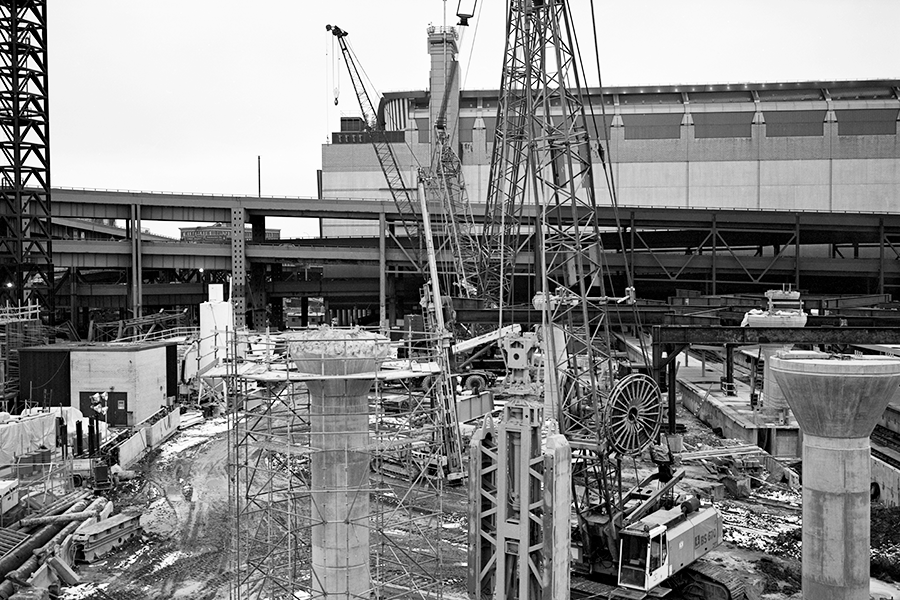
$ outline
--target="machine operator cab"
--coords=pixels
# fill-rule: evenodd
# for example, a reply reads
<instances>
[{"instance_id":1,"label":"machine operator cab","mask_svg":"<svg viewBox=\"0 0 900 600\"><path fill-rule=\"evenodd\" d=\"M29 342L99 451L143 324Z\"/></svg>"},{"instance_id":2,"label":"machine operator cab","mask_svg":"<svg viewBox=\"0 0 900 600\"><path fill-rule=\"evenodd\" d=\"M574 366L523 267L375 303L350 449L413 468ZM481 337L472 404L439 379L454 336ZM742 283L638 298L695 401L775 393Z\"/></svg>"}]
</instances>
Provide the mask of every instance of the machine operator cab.
<instances>
[{"instance_id":1,"label":"machine operator cab","mask_svg":"<svg viewBox=\"0 0 900 600\"><path fill-rule=\"evenodd\" d=\"M660 584L669 577L668 560L667 533L665 526L659 526L647 531L636 531L622 530L620 537L620 560L618 577L620 586L647 591Z\"/></svg>"},{"instance_id":2,"label":"machine operator cab","mask_svg":"<svg viewBox=\"0 0 900 600\"><path fill-rule=\"evenodd\" d=\"M620 530L620 554L618 580L619 586L648 592L682 569L686 567L721 543L723 532L723 520L717 509L712 506L701 507L695 497L671 509L656 511Z\"/></svg>"}]
</instances>

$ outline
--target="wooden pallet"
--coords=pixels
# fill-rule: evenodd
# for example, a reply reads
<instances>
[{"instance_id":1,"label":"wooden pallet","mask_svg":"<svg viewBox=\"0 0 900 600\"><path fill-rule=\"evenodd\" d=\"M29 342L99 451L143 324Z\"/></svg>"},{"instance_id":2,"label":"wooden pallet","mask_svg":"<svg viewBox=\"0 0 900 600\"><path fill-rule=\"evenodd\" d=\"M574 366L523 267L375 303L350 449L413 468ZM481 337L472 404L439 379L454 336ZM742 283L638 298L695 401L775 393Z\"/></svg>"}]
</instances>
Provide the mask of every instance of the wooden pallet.
<instances>
[{"instance_id":1,"label":"wooden pallet","mask_svg":"<svg viewBox=\"0 0 900 600\"><path fill-rule=\"evenodd\" d=\"M0 559L12 552L26 540L31 536L21 531L0 527Z\"/></svg>"}]
</instances>

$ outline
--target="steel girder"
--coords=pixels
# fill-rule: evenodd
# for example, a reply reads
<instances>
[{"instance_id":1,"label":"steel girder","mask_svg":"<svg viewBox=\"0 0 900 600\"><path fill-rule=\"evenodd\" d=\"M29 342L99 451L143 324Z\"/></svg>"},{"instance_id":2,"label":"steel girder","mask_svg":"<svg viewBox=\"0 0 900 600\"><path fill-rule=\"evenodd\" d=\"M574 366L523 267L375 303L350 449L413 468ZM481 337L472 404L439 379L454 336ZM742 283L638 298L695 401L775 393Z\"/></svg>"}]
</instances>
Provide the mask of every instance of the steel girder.
<instances>
[{"instance_id":1,"label":"steel girder","mask_svg":"<svg viewBox=\"0 0 900 600\"><path fill-rule=\"evenodd\" d=\"M651 330L653 345L686 345L690 344L713 345L753 345L762 343L783 344L791 343L816 345L821 344L855 345L864 344L900 344L900 327L793 327L777 328L737 327L652 326Z\"/></svg>"},{"instance_id":2,"label":"steel girder","mask_svg":"<svg viewBox=\"0 0 900 600\"><path fill-rule=\"evenodd\" d=\"M3 0L0 4L0 150L0 278L0 298L15 303L36 300L51 310L54 306L51 225L48 85L46 0Z\"/></svg>"},{"instance_id":3,"label":"steel girder","mask_svg":"<svg viewBox=\"0 0 900 600\"><path fill-rule=\"evenodd\" d=\"M875 227L848 228L846 223L824 222L805 213L793 213L769 222L759 214L754 222L744 217L739 223L729 219L730 215L711 214L695 223L647 224L637 220L632 212L626 249L609 234L606 248L628 254L628 262L619 257L610 257L610 268L624 269L626 261L630 266L632 281L660 281L707 284L711 294L720 293L719 284L760 288L790 283L800 289L804 276L865 275L878 274L877 291L881 293L892 284L884 282L886 276L896 280L900 275L900 269L894 260L885 260L886 256L900 259L900 231L886 229L883 217ZM841 246L850 246L854 267L848 268Z\"/></svg>"}]
</instances>

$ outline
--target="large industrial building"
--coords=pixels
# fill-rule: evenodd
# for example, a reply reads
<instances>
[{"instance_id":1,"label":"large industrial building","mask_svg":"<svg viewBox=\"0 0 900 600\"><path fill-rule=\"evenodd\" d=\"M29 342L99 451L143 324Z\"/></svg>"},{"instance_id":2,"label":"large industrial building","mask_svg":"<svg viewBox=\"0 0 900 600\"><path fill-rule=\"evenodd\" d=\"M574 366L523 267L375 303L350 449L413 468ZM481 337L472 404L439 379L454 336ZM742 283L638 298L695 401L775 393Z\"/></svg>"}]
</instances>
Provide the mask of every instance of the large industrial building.
<instances>
[{"instance_id":1,"label":"large industrial building","mask_svg":"<svg viewBox=\"0 0 900 600\"><path fill-rule=\"evenodd\" d=\"M620 207L712 208L787 211L890 213L900 192L900 119L900 80L865 81L755 83L586 89L591 117L599 128L605 123L605 132L592 139L608 138L606 155ZM385 93L378 114L401 164L407 185L415 185L417 168L431 163L430 124L443 99L445 73L457 73L456 65L446 68L441 59L457 55L455 37L435 28L428 31L428 51L433 57L430 85L423 91ZM455 135L470 200L481 205L487 195L489 170L497 123L498 91L459 91L458 78L451 81L446 117ZM342 128L323 149L322 197L391 199L370 142L353 119L342 119ZM339 235L347 229L333 225L324 229L325 235ZM608 194L597 199L602 205L611 203ZM595 153L594 168L600 170L599 156Z\"/></svg>"}]
</instances>

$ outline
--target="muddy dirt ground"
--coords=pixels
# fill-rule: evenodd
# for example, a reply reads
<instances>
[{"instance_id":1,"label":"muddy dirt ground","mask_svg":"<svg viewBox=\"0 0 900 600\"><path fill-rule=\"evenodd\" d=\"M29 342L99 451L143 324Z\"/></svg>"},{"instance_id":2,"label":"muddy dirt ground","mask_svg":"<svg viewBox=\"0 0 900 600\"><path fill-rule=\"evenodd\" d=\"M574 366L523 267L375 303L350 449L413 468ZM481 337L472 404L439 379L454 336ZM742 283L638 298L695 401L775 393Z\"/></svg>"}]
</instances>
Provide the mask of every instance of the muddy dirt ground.
<instances>
[{"instance_id":1,"label":"muddy dirt ground","mask_svg":"<svg viewBox=\"0 0 900 600\"><path fill-rule=\"evenodd\" d=\"M229 597L228 545L230 532L226 521L228 502L226 421L220 418L182 431L137 466L138 478L122 483L112 496L118 511L140 511L144 534L94 564L77 566L83 584L65 589L61 599L144 600L188 598L202 600L223 600ZM730 499L723 503L726 520L726 543L707 558L745 577L748 600L794 600L800 598L799 530L799 520L796 508L779 508ZM451 597L465 597L465 489L448 491L444 500L447 511L445 527L455 528L456 540L447 549L453 560L445 561L447 589ZM691 449L712 448L734 442L719 439L679 406L679 421L688 427L684 438ZM890 582L873 582L874 598L900 598L900 587ZM756 522L771 522L774 518L784 525L781 536L760 536L754 530ZM772 495L779 501L790 500L790 495Z\"/></svg>"},{"instance_id":2,"label":"muddy dirt ground","mask_svg":"<svg viewBox=\"0 0 900 600\"><path fill-rule=\"evenodd\" d=\"M141 523L145 533L94 564L78 566L82 585L67 589L62 597L68 599L140 600L189 598L199 600L228 599L227 549L229 541L229 530L225 519L228 510L227 447L224 418L180 432L136 467L138 478L122 483L112 495L117 511L136 511L142 513Z\"/></svg>"}]
</instances>

